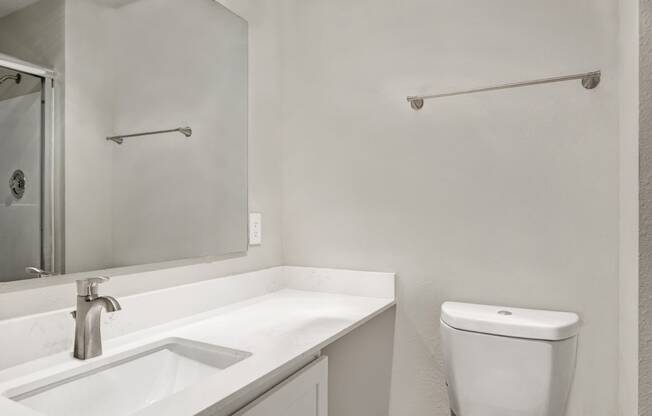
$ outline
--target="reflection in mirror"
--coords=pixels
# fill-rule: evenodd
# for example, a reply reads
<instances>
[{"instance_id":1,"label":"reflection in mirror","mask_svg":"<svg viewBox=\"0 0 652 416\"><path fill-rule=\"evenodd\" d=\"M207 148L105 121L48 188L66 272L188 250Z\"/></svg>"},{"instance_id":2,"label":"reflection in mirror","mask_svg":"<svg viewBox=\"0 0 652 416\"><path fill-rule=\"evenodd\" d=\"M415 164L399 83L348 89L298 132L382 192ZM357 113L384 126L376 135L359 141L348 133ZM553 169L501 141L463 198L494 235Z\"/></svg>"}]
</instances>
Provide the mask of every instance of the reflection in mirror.
<instances>
[{"instance_id":1,"label":"reflection in mirror","mask_svg":"<svg viewBox=\"0 0 652 416\"><path fill-rule=\"evenodd\" d=\"M41 189L42 125L41 115L42 111L42 79L32 75L0 66L0 169L3 185L0 189L0 197L2 204L0 211L0 280L4 281L26 276L25 268L29 266L43 267L42 251Z\"/></svg>"},{"instance_id":2,"label":"reflection in mirror","mask_svg":"<svg viewBox=\"0 0 652 416\"><path fill-rule=\"evenodd\" d=\"M50 272L61 274L158 263L241 252L247 249L247 22L213 0L47 0L19 2L0 0L0 53L7 57L3 62L23 62L55 71L51 79L8 65L0 69L0 77L21 75L20 83L10 77L0 85L0 194L3 203L0 219L0 282L42 276ZM48 81L53 85L53 105L48 107Z\"/></svg>"}]
</instances>

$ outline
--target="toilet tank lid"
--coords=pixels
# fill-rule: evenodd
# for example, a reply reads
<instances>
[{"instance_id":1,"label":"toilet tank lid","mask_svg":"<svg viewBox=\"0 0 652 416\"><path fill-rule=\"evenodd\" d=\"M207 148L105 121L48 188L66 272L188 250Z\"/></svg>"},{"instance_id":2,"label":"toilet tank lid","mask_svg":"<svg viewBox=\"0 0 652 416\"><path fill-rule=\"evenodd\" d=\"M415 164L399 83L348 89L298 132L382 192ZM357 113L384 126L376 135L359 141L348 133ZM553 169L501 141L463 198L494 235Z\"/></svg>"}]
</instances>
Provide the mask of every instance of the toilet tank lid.
<instances>
[{"instance_id":1,"label":"toilet tank lid","mask_svg":"<svg viewBox=\"0 0 652 416\"><path fill-rule=\"evenodd\" d=\"M451 302L445 302L441 308L441 318L444 323L455 329L502 336L555 341L573 337L579 332L580 320L578 315L574 313L526 309L508 307Z\"/></svg>"}]
</instances>

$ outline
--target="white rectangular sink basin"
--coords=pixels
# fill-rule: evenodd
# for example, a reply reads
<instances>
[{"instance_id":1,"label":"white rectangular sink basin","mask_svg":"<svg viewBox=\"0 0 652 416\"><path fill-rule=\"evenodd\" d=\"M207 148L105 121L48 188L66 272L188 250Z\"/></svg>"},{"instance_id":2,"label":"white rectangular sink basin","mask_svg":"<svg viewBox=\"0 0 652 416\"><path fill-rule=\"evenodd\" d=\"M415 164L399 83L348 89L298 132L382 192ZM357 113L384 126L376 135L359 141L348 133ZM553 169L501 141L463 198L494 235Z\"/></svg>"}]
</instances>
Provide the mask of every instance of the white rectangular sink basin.
<instances>
[{"instance_id":1,"label":"white rectangular sink basin","mask_svg":"<svg viewBox=\"0 0 652 416\"><path fill-rule=\"evenodd\" d=\"M107 416L130 415L185 388L219 372L250 356L250 353L178 338L171 338L93 363L7 392L9 398L44 415L53 416Z\"/></svg>"}]
</instances>

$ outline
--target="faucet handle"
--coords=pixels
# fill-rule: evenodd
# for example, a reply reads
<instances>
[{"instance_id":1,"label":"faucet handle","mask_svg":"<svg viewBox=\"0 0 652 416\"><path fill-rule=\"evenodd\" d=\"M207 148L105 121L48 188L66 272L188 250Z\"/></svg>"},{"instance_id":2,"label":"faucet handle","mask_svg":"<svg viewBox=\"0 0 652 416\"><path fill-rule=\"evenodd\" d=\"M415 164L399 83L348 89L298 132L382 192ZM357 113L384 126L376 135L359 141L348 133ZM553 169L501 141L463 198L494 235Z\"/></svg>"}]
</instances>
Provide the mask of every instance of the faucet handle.
<instances>
[{"instance_id":1,"label":"faucet handle","mask_svg":"<svg viewBox=\"0 0 652 416\"><path fill-rule=\"evenodd\" d=\"M109 277L103 276L98 276L92 278L77 280L76 282L77 288L77 292L78 296L83 296L93 298L98 296L98 288L99 284L103 283L110 280Z\"/></svg>"}]
</instances>

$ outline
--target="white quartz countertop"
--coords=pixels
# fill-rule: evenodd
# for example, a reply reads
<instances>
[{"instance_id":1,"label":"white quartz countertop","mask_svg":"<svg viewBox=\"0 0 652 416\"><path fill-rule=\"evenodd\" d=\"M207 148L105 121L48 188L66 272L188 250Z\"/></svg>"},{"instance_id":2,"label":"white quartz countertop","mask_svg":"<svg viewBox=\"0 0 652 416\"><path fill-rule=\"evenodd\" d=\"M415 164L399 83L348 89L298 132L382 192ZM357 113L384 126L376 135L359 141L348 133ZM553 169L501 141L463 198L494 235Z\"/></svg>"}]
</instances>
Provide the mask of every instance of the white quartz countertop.
<instances>
[{"instance_id":1,"label":"white quartz countertop","mask_svg":"<svg viewBox=\"0 0 652 416\"><path fill-rule=\"evenodd\" d=\"M245 390L258 380L300 357L317 353L320 349L396 304L394 298L364 296L282 288L276 291L172 322L105 341L103 356L92 360L80 361L73 358L70 352L61 352L0 371L0 401L0 415L31 416L42 415L7 398L7 393L20 386L63 372L170 337L177 337L226 347L253 353L250 357L134 414L140 416L171 416L194 415L209 407Z\"/></svg>"}]
</instances>

